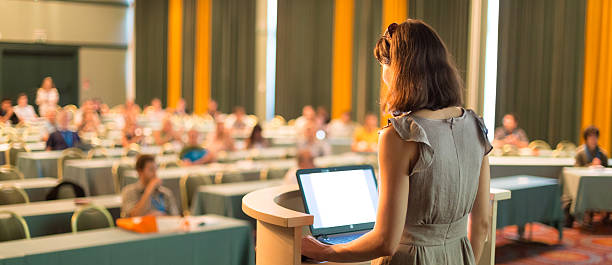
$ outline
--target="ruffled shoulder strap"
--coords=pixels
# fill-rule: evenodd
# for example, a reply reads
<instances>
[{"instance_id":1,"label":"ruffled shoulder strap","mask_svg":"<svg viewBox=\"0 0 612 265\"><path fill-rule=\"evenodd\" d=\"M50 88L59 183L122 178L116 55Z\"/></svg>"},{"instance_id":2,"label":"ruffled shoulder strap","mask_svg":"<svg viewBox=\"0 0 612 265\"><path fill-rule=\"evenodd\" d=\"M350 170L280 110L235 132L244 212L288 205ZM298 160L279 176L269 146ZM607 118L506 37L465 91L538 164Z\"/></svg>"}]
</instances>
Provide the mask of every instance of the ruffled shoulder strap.
<instances>
[{"instance_id":1,"label":"ruffled shoulder strap","mask_svg":"<svg viewBox=\"0 0 612 265\"><path fill-rule=\"evenodd\" d=\"M433 161L434 151L427 137L426 132L420 124L414 120L410 112L389 119L386 127L392 126L399 135L404 141L409 141L419 143L419 159L412 170L411 175L415 173L423 171L430 167Z\"/></svg>"},{"instance_id":2,"label":"ruffled shoulder strap","mask_svg":"<svg viewBox=\"0 0 612 265\"><path fill-rule=\"evenodd\" d=\"M483 118L476 114L473 110L469 109L466 109L468 115L472 116L476 121L477 124L479 128L479 133L480 131L479 137L484 148L484 155L486 155L492 151L493 147L490 142L488 138L488 130L485 125Z\"/></svg>"}]
</instances>

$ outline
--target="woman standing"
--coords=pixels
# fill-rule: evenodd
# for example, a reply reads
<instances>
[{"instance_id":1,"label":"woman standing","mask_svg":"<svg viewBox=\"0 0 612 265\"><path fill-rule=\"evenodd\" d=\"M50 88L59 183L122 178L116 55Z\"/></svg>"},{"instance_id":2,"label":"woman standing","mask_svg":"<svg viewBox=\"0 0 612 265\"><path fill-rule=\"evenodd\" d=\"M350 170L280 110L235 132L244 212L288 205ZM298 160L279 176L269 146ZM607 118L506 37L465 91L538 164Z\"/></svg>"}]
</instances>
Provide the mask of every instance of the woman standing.
<instances>
[{"instance_id":1,"label":"woman standing","mask_svg":"<svg viewBox=\"0 0 612 265\"><path fill-rule=\"evenodd\" d=\"M45 77L42 82L41 87L37 90L36 104L38 105L38 109L40 116L44 116L49 111L56 111L59 98L58 90L56 89L51 77Z\"/></svg>"},{"instance_id":2,"label":"woman standing","mask_svg":"<svg viewBox=\"0 0 612 265\"><path fill-rule=\"evenodd\" d=\"M462 83L444 44L436 32L422 21L410 19L400 24L392 23L377 43L374 53L383 68L383 79L389 90L382 100L383 110L394 114L387 127L381 130L379 139L380 193L376 223L373 230L350 243L328 246L308 236L302 240L302 254L315 259L343 262L373 260L371 264L447 264L476 264L480 257L489 226L489 183L490 175L487 155L492 148L486 137L486 129L482 120L472 111L461 108ZM467 219L471 212L471 241L467 237Z\"/></svg>"}]
</instances>

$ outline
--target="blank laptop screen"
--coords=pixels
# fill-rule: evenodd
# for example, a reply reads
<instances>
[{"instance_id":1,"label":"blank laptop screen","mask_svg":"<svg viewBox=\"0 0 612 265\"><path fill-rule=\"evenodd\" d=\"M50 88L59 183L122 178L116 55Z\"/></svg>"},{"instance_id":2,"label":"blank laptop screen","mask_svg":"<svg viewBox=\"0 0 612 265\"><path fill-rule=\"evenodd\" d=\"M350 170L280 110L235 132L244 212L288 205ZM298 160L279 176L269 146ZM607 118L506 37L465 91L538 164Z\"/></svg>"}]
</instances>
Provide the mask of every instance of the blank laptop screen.
<instances>
[{"instance_id":1,"label":"blank laptop screen","mask_svg":"<svg viewBox=\"0 0 612 265\"><path fill-rule=\"evenodd\" d=\"M314 222L312 227L315 229L343 226L375 222L378 202L378 194L376 186L376 182L371 168L369 169L358 169L342 171L337 171L310 173L304 173L300 174L300 179L306 204L311 214L314 215Z\"/></svg>"}]
</instances>

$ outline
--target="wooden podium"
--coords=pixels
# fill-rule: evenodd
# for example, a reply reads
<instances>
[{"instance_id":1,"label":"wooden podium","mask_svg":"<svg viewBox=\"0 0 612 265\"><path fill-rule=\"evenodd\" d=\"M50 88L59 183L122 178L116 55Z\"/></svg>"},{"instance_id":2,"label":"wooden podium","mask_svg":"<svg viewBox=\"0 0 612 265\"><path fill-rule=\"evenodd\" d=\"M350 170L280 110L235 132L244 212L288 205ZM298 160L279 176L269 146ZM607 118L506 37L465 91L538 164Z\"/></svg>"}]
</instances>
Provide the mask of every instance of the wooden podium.
<instances>
[{"instance_id":1,"label":"wooden podium","mask_svg":"<svg viewBox=\"0 0 612 265\"><path fill-rule=\"evenodd\" d=\"M249 216L257 220L256 253L256 265L302 265L301 256L301 241L303 234L309 233L308 226L312 224L314 220L313 216L305 213L301 196L298 185L285 185L258 190L247 194L242 201L242 209ZM495 238L495 225L497 205L497 201L510 198L510 192L505 190L499 190L491 189L492 212L491 233L484 249L479 265L494 264ZM328 262L323 264L331 265L335 263ZM369 262L351 264L368 264Z\"/></svg>"}]
</instances>

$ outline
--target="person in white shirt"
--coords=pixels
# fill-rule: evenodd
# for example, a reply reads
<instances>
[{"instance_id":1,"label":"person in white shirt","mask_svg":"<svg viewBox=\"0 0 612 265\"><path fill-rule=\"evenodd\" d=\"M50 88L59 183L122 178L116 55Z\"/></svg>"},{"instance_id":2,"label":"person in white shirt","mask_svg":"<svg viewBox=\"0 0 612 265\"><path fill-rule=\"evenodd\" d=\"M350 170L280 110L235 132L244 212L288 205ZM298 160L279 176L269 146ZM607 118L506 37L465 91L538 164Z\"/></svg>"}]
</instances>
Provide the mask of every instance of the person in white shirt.
<instances>
[{"instance_id":1,"label":"person in white shirt","mask_svg":"<svg viewBox=\"0 0 612 265\"><path fill-rule=\"evenodd\" d=\"M28 122L35 120L38 117L33 107L34 106L29 105L28 102L28 98L26 94L25 93L21 93L18 97L16 106L14 106L13 110L20 120Z\"/></svg>"},{"instance_id":2,"label":"person in white shirt","mask_svg":"<svg viewBox=\"0 0 612 265\"><path fill-rule=\"evenodd\" d=\"M302 112L302 116L298 117L295 121L295 125L296 131L299 134L303 134L305 128L307 124L317 124L317 127L319 127L317 123L316 114L316 113L313 107L309 105L307 105L303 107Z\"/></svg>"},{"instance_id":3,"label":"person in white shirt","mask_svg":"<svg viewBox=\"0 0 612 265\"><path fill-rule=\"evenodd\" d=\"M59 99L59 94L57 88L56 89L51 77L45 77L40 87L37 92L36 103L39 108L39 115L44 116L49 111L57 111L57 106Z\"/></svg>"},{"instance_id":4,"label":"person in white shirt","mask_svg":"<svg viewBox=\"0 0 612 265\"><path fill-rule=\"evenodd\" d=\"M316 167L314 163L314 158L310 150L306 149L302 149L297 152L296 160L297 158L297 165L287 171L286 175L284 177L284 184L297 184L297 178L296 174L298 169L310 169Z\"/></svg>"},{"instance_id":5,"label":"person in white shirt","mask_svg":"<svg viewBox=\"0 0 612 265\"><path fill-rule=\"evenodd\" d=\"M354 132L357 127L357 124L351 120L351 115L349 111L343 113L340 117L331 121L328 126L327 129L330 138L352 138Z\"/></svg>"},{"instance_id":6,"label":"person in white shirt","mask_svg":"<svg viewBox=\"0 0 612 265\"><path fill-rule=\"evenodd\" d=\"M311 122L304 125L303 138L298 140L297 145L297 149L305 149L309 150L314 157L325 156L331 155L332 153L331 145L328 142L321 138L322 134L321 136L320 132L318 136L317 132L319 131L316 124Z\"/></svg>"}]
</instances>

